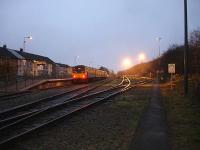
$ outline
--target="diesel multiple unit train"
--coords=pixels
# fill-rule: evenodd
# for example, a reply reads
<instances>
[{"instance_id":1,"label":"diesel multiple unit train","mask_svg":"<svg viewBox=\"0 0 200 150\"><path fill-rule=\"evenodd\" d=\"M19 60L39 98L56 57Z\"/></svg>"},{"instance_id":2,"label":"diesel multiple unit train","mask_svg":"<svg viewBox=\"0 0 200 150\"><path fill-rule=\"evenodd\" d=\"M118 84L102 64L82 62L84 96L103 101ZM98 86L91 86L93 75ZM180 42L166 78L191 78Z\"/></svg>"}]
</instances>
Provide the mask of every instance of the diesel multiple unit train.
<instances>
[{"instance_id":1,"label":"diesel multiple unit train","mask_svg":"<svg viewBox=\"0 0 200 150\"><path fill-rule=\"evenodd\" d=\"M82 65L77 65L79 66L74 66L72 69L72 76L73 82L79 82L77 81L88 82L90 80L96 80L106 78L108 77L108 72L107 72L103 70L97 69L90 67Z\"/></svg>"}]
</instances>

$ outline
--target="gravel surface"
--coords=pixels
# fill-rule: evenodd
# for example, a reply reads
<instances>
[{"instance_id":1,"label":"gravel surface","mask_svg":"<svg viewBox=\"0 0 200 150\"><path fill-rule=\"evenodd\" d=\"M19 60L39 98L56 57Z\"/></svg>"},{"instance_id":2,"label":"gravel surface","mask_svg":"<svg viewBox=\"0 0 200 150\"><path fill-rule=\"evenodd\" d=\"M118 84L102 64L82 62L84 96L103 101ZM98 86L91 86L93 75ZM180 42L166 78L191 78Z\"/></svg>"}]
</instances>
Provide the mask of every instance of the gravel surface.
<instances>
[{"instance_id":1,"label":"gravel surface","mask_svg":"<svg viewBox=\"0 0 200 150\"><path fill-rule=\"evenodd\" d=\"M18 105L20 105L30 102L35 101L39 99L51 96L57 94L61 93L65 91L68 91L72 89L72 87L75 88L77 88L81 86L85 86L86 84L82 85L73 85L69 87L54 89L45 90L37 91L33 91L32 93L25 95L15 98L6 100L2 100L2 102L0 99L0 111L14 107Z\"/></svg>"},{"instance_id":2,"label":"gravel surface","mask_svg":"<svg viewBox=\"0 0 200 150\"><path fill-rule=\"evenodd\" d=\"M139 121L141 115L145 107L146 107L151 96L151 88L147 87L140 87L142 88L133 89L119 96L112 99L105 103L82 112L83 113L79 113L71 118L67 118L52 125L48 127L34 131L31 135L27 135L19 139L14 143L9 145L6 149L11 150L72 150L113 150L120 149L124 150L128 149L129 145L131 141Z\"/></svg>"}]
</instances>

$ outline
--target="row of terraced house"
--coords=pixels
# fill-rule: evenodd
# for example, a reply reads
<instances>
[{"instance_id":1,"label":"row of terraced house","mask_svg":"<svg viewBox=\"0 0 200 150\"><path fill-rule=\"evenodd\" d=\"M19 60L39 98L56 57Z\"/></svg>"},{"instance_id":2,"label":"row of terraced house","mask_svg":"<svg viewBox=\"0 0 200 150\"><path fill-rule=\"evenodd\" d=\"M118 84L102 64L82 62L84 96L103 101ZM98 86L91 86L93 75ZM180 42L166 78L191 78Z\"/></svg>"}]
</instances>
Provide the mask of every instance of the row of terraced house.
<instances>
[{"instance_id":1,"label":"row of terraced house","mask_svg":"<svg viewBox=\"0 0 200 150\"><path fill-rule=\"evenodd\" d=\"M17 50L7 48L5 44L3 47L0 47L0 79L5 79L3 78L12 79L16 77L45 78L66 78L71 76L72 68L69 66L64 64L56 63L54 61L47 57L30 53L24 52L23 49Z\"/></svg>"}]
</instances>

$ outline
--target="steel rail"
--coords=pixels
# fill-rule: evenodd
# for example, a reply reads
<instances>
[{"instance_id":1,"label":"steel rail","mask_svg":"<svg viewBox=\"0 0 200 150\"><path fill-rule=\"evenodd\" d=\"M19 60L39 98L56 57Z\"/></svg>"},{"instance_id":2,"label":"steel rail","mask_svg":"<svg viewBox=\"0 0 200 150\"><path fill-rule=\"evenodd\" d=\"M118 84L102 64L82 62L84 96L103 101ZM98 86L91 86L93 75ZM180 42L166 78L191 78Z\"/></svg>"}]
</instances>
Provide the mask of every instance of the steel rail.
<instances>
[{"instance_id":1,"label":"steel rail","mask_svg":"<svg viewBox=\"0 0 200 150\"><path fill-rule=\"evenodd\" d=\"M71 114L78 111L80 106L81 106L81 109L85 103L81 104L81 102L87 101L89 97L90 98L93 98L92 100L90 99L89 100L90 103L93 103L95 95L104 94L109 90L103 90L105 91L98 92L90 95L84 96L80 98L74 99L61 104L58 104L53 107L49 108L46 109L31 115L16 122L10 125L5 127L0 130L0 144L6 143L15 139L30 132L39 128L43 126L53 122L64 116ZM109 91L112 91L118 89L116 88L111 88ZM100 97L95 97L98 99L102 99L102 96L98 96ZM119 89L124 88L122 87L118 88ZM46 120L44 119L46 116Z\"/></svg>"},{"instance_id":2,"label":"steel rail","mask_svg":"<svg viewBox=\"0 0 200 150\"><path fill-rule=\"evenodd\" d=\"M2 101L11 99L21 97L25 95L31 94L33 92L30 90L27 90L23 91L15 92L13 93L0 95L0 100ZM55 88L53 89L58 88L62 88L60 87L48 87L50 88L40 89L41 90L45 90L52 89ZM50 81L45 81L44 83L52 82L63 81L59 79L54 81L48 80ZM69 80L69 81L73 81L71 80L73 79ZM38 91L37 89L36 91Z\"/></svg>"},{"instance_id":3,"label":"steel rail","mask_svg":"<svg viewBox=\"0 0 200 150\"><path fill-rule=\"evenodd\" d=\"M0 101L5 100L6 100L19 97L26 95L31 93L31 91L21 91L23 92L18 92L7 94L0 95Z\"/></svg>"},{"instance_id":4,"label":"steel rail","mask_svg":"<svg viewBox=\"0 0 200 150\"><path fill-rule=\"evenodd\" d=\"M96 85L93 85L91 88L87 89L89 85L78 88L77 88L58 94L45 98L40 99L36 101L28 103L12 108L0 113L0 128L17 121L15 120L17 120L35 113L46 108L50 107L54 104L57 103L61 103L68 100L73 99L74 99L88 93L89 92L111 81L109 80L107 81L101 82ZM61 100L60 101L57 99L61 98ZM67 96L67 98L64 97ZM71 94L73 95L68 95Z\"/></svg>"},{"instance_id":5,"label":"steel rail","mask_svg":"<svg viewBox=\"0 0 200 150\"><path fill-rule=\"evenodd\" d=\"M105 90L99 92L84 96L80 98L74 99L66 102L62 104L58 104L51 108L44 110L33 115L23 119L14 124L8 126L4 128L4 129L0 131L0 135L3 135L3 139L1 136L0 140L0 144L3 144L11 141L16 139L21 136L31 132L44 126L54 122L63 118L64 117L70 116L73 114L92 106L102 102L112 97L125 91L129 89L123 90L125 86L118 86ZM39 118L42 113L45 117L45 112L47 118L46 123L42 117L41 120L37 120L39 114ZM22 129L22 131L20 132L15 130L16 135L12 135L14 133L12 129L13 128ZM23 121L25 124L25 129L19 126L21 122L23 126ZM32 118L34 122L34 116L36 121L35 123L30 123ZM28 123L29 123L30 127L28 130ZM5 134L11 134L11 135L7 135L7 139ZM71 111L69 108L66 107L71 107ZM51 115L51 116L48 115L52 114Z\"/></svg>"}]
</instances>

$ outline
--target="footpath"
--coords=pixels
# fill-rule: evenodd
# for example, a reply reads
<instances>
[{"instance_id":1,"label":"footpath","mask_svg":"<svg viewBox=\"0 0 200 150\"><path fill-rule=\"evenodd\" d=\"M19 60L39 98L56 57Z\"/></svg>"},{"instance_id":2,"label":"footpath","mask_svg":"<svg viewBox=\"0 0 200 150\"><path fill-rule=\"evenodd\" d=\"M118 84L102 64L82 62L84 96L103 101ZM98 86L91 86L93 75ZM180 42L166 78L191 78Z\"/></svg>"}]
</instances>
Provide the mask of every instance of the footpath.
<instances>
[{"instance_id":1,"label":"footpath","mask_svg":"<svg viewBox=\"0 0 200 150\"><path fill-rule=\"evenodd\" d=\"M137 129L136 133L133 138L129 149L132 150L169 150L171 149L169 145L168 130L166 116L162 100L162 95L161 97L159 85L155 83L152 90L152 97L149 103L149 105L146 111L143 115L141 119L140 123Z\"/></svg>"}]
</instances>

